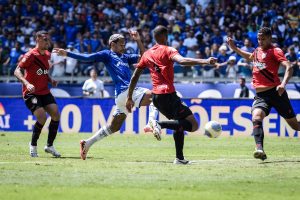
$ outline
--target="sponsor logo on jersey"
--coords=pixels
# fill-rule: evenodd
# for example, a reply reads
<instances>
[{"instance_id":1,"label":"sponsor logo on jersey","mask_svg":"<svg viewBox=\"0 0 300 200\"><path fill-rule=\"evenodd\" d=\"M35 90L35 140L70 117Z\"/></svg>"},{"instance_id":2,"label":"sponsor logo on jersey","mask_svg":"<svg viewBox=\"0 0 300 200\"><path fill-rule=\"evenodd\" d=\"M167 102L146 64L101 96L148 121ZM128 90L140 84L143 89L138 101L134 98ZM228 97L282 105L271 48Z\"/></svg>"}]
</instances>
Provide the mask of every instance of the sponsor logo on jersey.
<instances>
[{"instance_id":1,"label":"sponsor logo on jersey","mask_svg":"<svg viewBox=\"0 0 300 200\"><path fill-rule=\"evenodd\" d=\"M257 62L253 62L253 65L259 69L260 70L265 69L266 68L266 64L265 63Z\"/></svg>"},{"instance_id":2,"label":"sponsor logo on jersey","mask_svg":"<svg viewBox=\"0 0 300 200\"><path fill-rule=\"evenodd\" d=\"M48 74L48 71L50 70L44 70L40 68L39 68L36 73L38 74L36 75L41 75L46 74L44 75Z\"/></svg>"},{"instance_id":3,"label":"sponsor logo on jersey","mask_svg":"<svg viewBox=\"0 0 300 200\"><path fill-rule=\"evenodd\" d=\"M117 63L117 67L121 66L128 67L130 66L126 63L120 61Z\"/></svg>"}]
</instances>

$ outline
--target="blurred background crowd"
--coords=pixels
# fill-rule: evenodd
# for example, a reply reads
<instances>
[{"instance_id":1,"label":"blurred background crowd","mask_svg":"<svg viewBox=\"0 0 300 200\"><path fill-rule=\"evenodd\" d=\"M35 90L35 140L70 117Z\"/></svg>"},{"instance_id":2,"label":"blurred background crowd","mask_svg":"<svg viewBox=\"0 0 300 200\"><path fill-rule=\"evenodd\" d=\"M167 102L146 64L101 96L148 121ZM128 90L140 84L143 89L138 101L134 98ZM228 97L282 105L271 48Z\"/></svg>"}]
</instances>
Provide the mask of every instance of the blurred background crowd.
<instances>
[{"instance_id":1,"label":"blurred background crowd","mask_svg":"<svg viewBox=\"0 0 300 200\"><path fill-rule=\"evenodd\" d=\"M272 39L274 44L283 49L294 68L294 76L300 77L300 42L300 0L177 0L149 0L145 1L129 0L96 1L60 0L56 1L46 0L35 1L29 0L0 0L0 77L8 76L12 74L21 56L31 48L35 46L34 35L37 30L45 30L49 32L53 43L53 47L67 48L71 51L83 53L93 53L107 48L108 37L114 33L123 33L127 39L126 49L128 53L138 53L137 44L129 38L128 29L138 29L146 48L150 48L154 42L150 31L157 25L163 25L169 28L169 45L175 47L182 56L205 58L212 56L219 58L217 68L208 65L203 67L197 66L190 68L185 68L175 65L175 73L184 76L212 78L220 77L235 78L240 76L251 77L251 64L234 53L225 44L227 35L235 39L237 46L251 53L257 45L257 32L260 27L265 26L271 27L273 32ZM100 76L108 75L102 63L79 62L70 58L65 58L52 54L51 61L52 68L51 75L55 77L72 76L88 76L90 69L95 68ZM279 69L279 74L283 75L285 69Z\"/></svg>"}]
</instances>

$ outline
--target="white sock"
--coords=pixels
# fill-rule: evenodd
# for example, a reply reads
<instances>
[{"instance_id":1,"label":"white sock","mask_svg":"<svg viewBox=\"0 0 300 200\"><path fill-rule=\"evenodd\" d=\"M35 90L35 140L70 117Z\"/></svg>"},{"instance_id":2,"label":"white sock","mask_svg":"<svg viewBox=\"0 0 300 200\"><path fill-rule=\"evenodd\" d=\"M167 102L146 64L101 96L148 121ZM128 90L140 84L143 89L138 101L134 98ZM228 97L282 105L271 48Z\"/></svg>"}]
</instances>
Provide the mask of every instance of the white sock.
<instances>
[{"instance_id":1,"label":"white sock","mask_svg":"<svg viewBox=\"0 0 300 200\"><path fill-rule=\"evenodd\" d=\"M112 134L111 130L105 126L103 127L99 130L91 137L89 139L85 140L87 145L90 146L91 146L96 142Z\"/></svg>"},{"instance_id":2,"label":"white sock","mask_svg":"<svg viewBox=\"0 0 300 200\"><path fill-rule=\"evenodd\" d=\"M149 125L149 121L152 120L157 120L158 115L159 111L158 110L151 101L151 104L149 106L149 115L147 125Z\"/></svg>"}]
</instances>

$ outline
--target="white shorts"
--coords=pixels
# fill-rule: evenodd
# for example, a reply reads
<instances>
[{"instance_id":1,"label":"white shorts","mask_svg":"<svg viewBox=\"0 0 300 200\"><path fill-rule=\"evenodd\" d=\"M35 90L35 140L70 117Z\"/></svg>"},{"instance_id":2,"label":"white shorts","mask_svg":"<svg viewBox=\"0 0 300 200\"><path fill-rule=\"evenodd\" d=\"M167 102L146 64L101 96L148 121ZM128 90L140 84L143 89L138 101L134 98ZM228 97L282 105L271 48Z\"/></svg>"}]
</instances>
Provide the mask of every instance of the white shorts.
<instances>
[{"instance_id":1,"label":"white shorts","mask_svg":"<svg viewBox=\"0 0 300 200\"><path fill-rule=\"evenodd\" d=\"M121 93L117 96L115 100L116 108L114 112L113 116L115 116L118 114L125 113L127 116L128 112L126 108L126 104L128 92L128 88L127 90ZM134 102L134 106L136 107L140 107L140 104L142 99L147 91L149 91L149 89L140 87L136 87L133 92L132 98Z\"/></svg>"}]
</instances>

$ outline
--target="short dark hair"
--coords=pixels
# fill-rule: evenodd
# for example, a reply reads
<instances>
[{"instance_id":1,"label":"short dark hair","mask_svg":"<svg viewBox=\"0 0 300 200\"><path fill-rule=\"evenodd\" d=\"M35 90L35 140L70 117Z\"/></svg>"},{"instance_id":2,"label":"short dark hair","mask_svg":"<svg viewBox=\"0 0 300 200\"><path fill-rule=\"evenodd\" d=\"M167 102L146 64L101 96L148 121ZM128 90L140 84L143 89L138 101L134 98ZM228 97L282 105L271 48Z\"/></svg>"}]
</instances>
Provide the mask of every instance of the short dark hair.
<instances>
[{"instance_id":1,"label":"short dark hair","mask_svg":"<svg viewBox=\"0 0 300 200\"><path fill-rule=\"evenodd\" d=\"M272 36L272 32L271 28L267 27L263 27L259 29L258 34L261 34L265 36L270 36L271 37Z\"/></svg>"},{"instance_id":2,"label":"short dark hair","mask_svg":"<svg viewBox=\"0 0 300 200\"><path fill-rule=\"evenodd\" d=\"M35 37L36 40L37 38L42 36L43 35L48 35L48 32L44 30L43 30L36 32Z\"/></svg>"},{"instance_id":3,"label":"short dark hair","mask_svg":"<svg viewBox=\"0 0 300 200\"><path fill-rule=\"evenodd\" d=\"M153 35L156 41L162 36L164 36L168 34L168 30L165 26L159 25L153 30Z\"/></svg>"}]
</instances>

